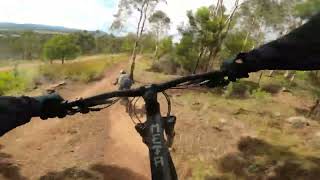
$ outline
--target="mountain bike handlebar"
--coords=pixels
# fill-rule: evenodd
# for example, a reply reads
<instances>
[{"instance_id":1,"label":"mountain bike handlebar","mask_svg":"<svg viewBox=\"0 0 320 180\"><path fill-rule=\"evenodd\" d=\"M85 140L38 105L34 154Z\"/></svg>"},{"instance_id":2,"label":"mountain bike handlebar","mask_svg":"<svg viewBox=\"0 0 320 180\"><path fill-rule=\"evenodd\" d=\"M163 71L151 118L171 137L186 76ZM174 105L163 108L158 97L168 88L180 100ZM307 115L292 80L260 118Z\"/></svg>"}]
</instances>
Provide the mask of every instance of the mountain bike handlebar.
<instances>
[{"instance_id":1,"label":"mountain bike handlebar","mask_svg":"<svg viewBox=\"0 0 320 180\"><path fill-rule=\"evenodd\" d=\"M157 99L157 94L171 88L193 85L204 85L209 87L226 86L230 81L226 79L227 73L220 71L214 71L206 73L186 76L170 81L158 84L153 84L129 90L117 91L102 94L84 99L80 99L72 102L65 102L64 104L69 115L72 115L79 112L82 113L87 113L91 111L98 111L104 108L94 108L95 106L104 105L111 105L118 101L118 99L114 100L114 98L127 97L143 97L145 102L146 116L146 121L136 124L135 128L142 138L144 143L148 146L151 169L152 180L176 180L178 179L175 167L168 148L172 145L175 134L174 128L176 120L176 116L171 116L169 112L166 117L162 117L160 111L160 105ZM170 101L165 92L164 94L169 102Z\"/></svg>"},{"instance_id":2,"label":"mountain bike handlebar","mask_svg":"<svg viewBox=\"0 0 320 180\"><path fill-rule=\"evenodd\" d=\"M78 108L87 107L85 108L108 104L113 102L107 100L118 97L136 97L143 96L148 90L153 89L153 91L159 93L171 88L177 87L177 86L188 82L190 83L186 85L197 84L205 85L216 86L223 86L229 83L229 81L225 79L226 75L225 71L214 71L205 73L201 74L198 74L186 76L162 83L158 84L153 84L133 89L120 91L115 91L98 95L83 99L76 100L65 104L67 109L75 107L80 107Z\"/></svg>"}]
</instances>

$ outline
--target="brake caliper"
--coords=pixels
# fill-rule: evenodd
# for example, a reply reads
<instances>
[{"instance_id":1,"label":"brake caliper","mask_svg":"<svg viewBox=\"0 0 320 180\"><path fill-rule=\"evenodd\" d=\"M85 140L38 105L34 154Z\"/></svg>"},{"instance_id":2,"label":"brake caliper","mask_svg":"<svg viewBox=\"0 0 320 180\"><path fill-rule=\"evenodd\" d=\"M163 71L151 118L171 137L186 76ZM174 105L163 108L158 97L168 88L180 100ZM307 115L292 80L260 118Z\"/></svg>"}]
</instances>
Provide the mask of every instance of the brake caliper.
<instances>
[{"instance_id":1,"label":"brake caliper","mask_svg":"<svg viewBox=\"0 0 320 180\"><path fill-rule=\"evenodd\" d=\"M166 117L163 117L164 123L164 127L167 139L167 143L166 141L168 147L172 147L174 139L175 134L175 130L174 129L176 121L176 117L174 116L170 116Z\"/></svg>"},{"instance_id":2,"label":"brake caliper","mask_svg":"<svg viewBox=\"0 0 320 180\"><path fill-rule=\"evenodd\" d=\"M146 123L139 123L135 125L135 128L138 133L139 133L142 138L143 142L147 145L148 145L146 138L147 136L148 130L145 124Z\"/></svg>"}]
</instances>

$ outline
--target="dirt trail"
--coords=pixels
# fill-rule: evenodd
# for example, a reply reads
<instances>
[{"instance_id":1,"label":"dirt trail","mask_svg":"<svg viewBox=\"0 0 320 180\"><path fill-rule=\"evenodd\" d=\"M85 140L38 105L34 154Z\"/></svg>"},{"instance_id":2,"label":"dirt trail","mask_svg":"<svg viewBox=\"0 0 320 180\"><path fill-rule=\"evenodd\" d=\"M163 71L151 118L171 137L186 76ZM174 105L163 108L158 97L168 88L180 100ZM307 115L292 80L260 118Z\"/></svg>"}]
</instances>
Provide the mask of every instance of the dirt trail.
<instances>
[{"instance_id":1,"label":"dirt trail","mask_svg":"<svg viewBox=\"0 0 320 180\"><path fill-rule=\"evenodd\" d=\"M0 162L0 178L15 179L42 179L98 179L113 179L117 180L128 179L150 179L150 173L148 155L147 149L136 132L132 123L123 106L117 104L106 110L100 112L68 117L63 120L58 119L47 121L42 121L38 119L31 120L32 122L9 133L0 139L0 159L6 159L10 161ZM68 86L59 92L66 98L71 99L93 95L116 89L112 84L121 69L127 65L125 61L114 66L110 70L106 72L104 79L93 84Z\"/></svg>"}]
</instances>

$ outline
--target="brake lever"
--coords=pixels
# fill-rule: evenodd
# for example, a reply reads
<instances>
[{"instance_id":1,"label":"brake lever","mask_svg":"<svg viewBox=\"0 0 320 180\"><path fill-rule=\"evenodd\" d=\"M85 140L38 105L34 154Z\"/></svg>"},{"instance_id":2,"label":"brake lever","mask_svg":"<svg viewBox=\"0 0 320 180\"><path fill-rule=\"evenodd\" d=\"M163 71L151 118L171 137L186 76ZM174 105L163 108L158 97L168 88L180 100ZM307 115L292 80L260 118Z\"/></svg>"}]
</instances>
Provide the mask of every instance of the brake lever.
<instances>
[{"instance_id":1,"label":"brake lever","mask_svg":"<svg viewBox=\"0 0 320 180\"><path fill-rule=\"evenodd\" d=\"M119 100L106 100L96 101L95 104L90 104L90 106L97 106L103 104L107 104L107 106L105 107L88 107L85 102L84 102L82 98L81 98L76 101L77 102L75 106L71 107L68 107L68 101L65 101L64 103L66 107L68 116L69 115L73 115L78 113L85 114L89 113L90 112L97 112L102 110L112 105L118 101Z\"/></svg>"}]
</instances>

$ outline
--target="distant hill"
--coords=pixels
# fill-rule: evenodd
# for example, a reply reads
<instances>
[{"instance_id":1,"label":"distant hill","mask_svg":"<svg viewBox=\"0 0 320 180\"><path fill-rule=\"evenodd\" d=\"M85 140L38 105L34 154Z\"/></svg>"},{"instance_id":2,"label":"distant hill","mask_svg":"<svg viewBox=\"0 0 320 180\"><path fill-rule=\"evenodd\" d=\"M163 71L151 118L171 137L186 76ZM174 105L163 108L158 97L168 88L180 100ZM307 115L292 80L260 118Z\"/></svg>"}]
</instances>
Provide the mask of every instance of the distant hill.
<instances>
[{"instance_id":1,"label":"distant hill","mask_svg":"<svg viewBox=\"0 0 320 180\"><path fill-rule=\"evenodd\" d=\"M68 33L72 32L81 31L80 29L66 28L67 27L58 26L54 26L35 24L22 24L10 23L6 23L0 22L0 31L35 31L47 33Z\"/></svg>"}]
</instances>

